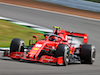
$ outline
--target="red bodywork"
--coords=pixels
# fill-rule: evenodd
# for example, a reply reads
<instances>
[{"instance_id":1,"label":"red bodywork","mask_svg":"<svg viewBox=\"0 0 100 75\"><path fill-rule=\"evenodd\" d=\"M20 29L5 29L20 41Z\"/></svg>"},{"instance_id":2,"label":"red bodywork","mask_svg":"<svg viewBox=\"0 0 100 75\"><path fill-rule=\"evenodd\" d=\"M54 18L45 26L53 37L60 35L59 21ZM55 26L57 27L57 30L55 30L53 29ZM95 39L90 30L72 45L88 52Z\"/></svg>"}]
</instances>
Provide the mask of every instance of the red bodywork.
<instances>
[{"instance_id":1,"label":"red bodywork","mask_svg":"<svg viewBox=\"0 0 100 75\"><path fill-rule=\"evenodd\" d=\"M71 52L73 56L74 55L75 47L73 46L74 47L70 46L70 44L68 42L68 36L72 36L79 37L83 38L83 43L87 43L88 39L88 38L87 34L77 33L72 33L68 31L63 30L59 30L56 34L58 36L60 36L58 37L56 37L56 38L54 37L56 36L52 37L51 38L55 38L56 40L54 41L49 41L50 36L49 38L49 36L47 35L46 35L44 40L40 40L35 43L35 44L27 54L24 53L26 52L13 52L9 54L5 53L4 52L4 56L8 56L15 59L20 59L32 61L36 61L46 63L52 62L53 63L57 63L59 65L63 63L63 57L57 57L57 58L51 55L45 55L45 54L40 57L41 58L38 57L42 50L49 51L48 47L49 49L49 46L52 50L56 50L57 46L60 44L65 44L69 46L70 48L70 54ZM55 31L54 29L53 34L55 35ZM37 41L37 37L35 36L32 37L36 38ZM61 37L62 38L58 38L60 37ZM62 42L65 41L67 42Z\"/></svg>"}]
</instances>

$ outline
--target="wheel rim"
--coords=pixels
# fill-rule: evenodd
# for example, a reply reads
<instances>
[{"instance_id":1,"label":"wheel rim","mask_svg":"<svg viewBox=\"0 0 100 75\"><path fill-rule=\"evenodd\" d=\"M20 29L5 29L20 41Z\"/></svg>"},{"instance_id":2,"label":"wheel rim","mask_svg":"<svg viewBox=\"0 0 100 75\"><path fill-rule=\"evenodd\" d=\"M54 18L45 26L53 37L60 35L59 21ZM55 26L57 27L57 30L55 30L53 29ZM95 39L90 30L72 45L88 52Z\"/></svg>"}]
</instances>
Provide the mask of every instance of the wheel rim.
<instances>
[{"instance_id":1,"label":"wheel rim","mask_svg":"<svg viewBox=\"0 0 100 75\"><path fill-rule=\"evenodd\" d=\"M68 52L69 47L67 46L65 46L65 52L64 57L66 64L69 62L69 50Z\"/></svg>"},{"instance_id":2,"label":"wheel rim","mask_svg":"<svg viewBox=\"0 0 100 75\"><path fill-rule=\"evenodd\" d=\"M20 52L23 48L24 50L24 41L21 41L20 44L18 51Z\"/></svg>"},{"instance_id":3,"label":"wheel rim","mask_svg":"<svg viewBox=\"0 0 100 75\"><path fill-rule=\"evenodd\" d=\"M69 53L67 49L66 54L66 62L69 62L69 54L67 53Z\"/></svg>"},{"instance_id":4,"label":"wheel rim","mask_svg":"<svg viewBox=\"0 0 100 75\"><path fill-rule=\"evenodd\" d=\"M91 57L93 63L95 60L95 58L96 50L94 46L92 46Z\"/></svg>"}]
</instances>

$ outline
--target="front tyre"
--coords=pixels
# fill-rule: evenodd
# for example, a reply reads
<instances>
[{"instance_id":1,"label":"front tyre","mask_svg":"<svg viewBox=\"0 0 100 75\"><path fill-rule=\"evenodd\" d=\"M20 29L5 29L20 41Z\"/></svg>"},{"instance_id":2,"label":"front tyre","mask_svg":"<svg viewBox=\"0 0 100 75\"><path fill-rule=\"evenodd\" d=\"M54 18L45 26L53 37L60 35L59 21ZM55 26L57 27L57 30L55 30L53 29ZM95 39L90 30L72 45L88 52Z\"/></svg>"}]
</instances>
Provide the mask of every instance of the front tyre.
<instances>
[{"instance_id":1,"label":"front tyre","mask_svg":"<svg viewBox=\"0 0 100 75\"><path fill-rule=\"evenodd\" d=\"M10 53L13 52L24 52L24 46L25 44L23 40L18 38L14 38L11 43L10 46Z\"/></svg>"},{"instance_id":2,"label":"front tyre","mask_svg":"<svg viewBox=\"0 0 100 75\"><path fill-rule=\"evenodd\" d=\"M85 44L81 46L80 55L81 63L84 64L93 64L93 63L95 60L96 53L96 49L95 46L86 44Z\"/></svg>"},{"instance_id":3,"label":"front tyre","mask_svg":"<svg viewBox=\"0 0 100 75\"><path fill-rule=\"evenodd\" d=\"M60 44L59 44L56 50L55 56L58 57L63 56L63 64L64 66L68 65L69 61L69 46L68 45Z\"/></svg>"}]
</instances>

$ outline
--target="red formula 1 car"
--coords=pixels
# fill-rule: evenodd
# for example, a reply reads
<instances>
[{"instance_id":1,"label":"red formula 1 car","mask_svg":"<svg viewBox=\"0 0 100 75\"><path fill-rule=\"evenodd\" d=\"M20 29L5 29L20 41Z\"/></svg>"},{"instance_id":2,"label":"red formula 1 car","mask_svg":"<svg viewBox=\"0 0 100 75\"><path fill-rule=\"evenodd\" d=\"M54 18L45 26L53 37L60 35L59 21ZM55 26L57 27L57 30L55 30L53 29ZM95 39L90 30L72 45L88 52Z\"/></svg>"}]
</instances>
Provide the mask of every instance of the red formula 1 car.
<instances>
[{"instance_id":1,"label":"red formula 1 car","mask_svg":"<svg viewBox=\"0 0 100 75\"><path fill-rule=\"evenodd\" d=\"M63 30L60 30L60 27L56 27L55 25L55 30L53 30L53 33L48 33L44 34L45 38L46 39L40 40L38 40L35 44L31 44L32 40L29 41L29 47L28 45L25 49L24 43L25 44L23 40L18 38L14 38L11 43L10 47L10 51L9 54L6 50L4 53L4 56L7 56L12 58L13 59L20 59L20 61L35 61L45 63L56 63L58 65L66 65L70 63L74 63L76 61L80 61L81 63L88 64L93 64L93 63L95 59L95 53L96 51L95 46L88 44L87 45L88 38L87 34L77 33L67 31ZM75 37L80 38L84 39L83 40L78 46L75 46L73 42L73 39L75 39ZM34 39L35 37L37 41L37 37L36 36L33 36ZM78 42L76 39L76 43Z\"/></svg>"}]
</instances>

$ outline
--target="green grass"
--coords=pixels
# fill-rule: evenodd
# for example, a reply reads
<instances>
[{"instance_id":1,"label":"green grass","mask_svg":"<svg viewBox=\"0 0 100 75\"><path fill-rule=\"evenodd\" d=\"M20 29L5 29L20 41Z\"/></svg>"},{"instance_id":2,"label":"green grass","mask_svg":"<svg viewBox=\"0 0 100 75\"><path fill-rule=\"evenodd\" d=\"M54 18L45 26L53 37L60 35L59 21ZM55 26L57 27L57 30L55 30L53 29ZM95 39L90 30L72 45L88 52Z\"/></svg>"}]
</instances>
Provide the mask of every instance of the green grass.
<instances>
[{"instance_id":1,"label":"green grass","mask_svg":"<svg viewBox=\"0 0 100 75\"><path fill-rule=\"evenodd\" d=\"M100 0L85 0L88 1L96 2L100 3Z\"/></svg>"},{"instance_id":2,"label":"green grass","mask_svg":"<svg viewBox=\"0 0 100 75\"><path fill-rule=\"evenodd\" d=\"M40 32L29 28L27 27L22 26L15 24L12 23L7 21L1 20L0 21L0 47L9 47L11 42L13 38L20 38L24 40L25 41L25 45L28 45L29 43L29 38L32 38L33 35L37 35L38 38L42 36L38 35ZM42 38L44 38L43 35Z\"/></svg>"}]
</instances>

